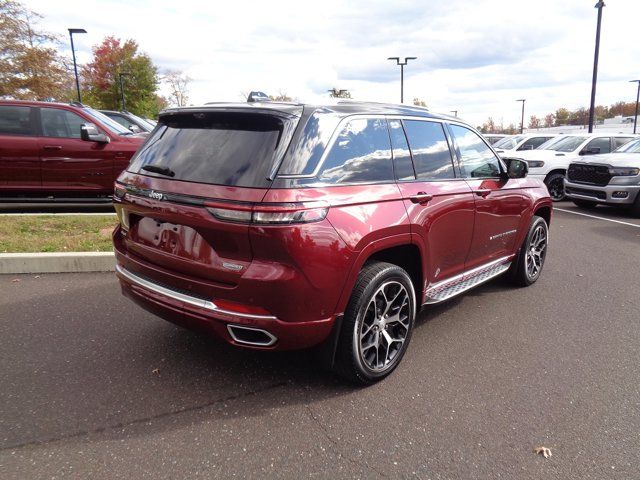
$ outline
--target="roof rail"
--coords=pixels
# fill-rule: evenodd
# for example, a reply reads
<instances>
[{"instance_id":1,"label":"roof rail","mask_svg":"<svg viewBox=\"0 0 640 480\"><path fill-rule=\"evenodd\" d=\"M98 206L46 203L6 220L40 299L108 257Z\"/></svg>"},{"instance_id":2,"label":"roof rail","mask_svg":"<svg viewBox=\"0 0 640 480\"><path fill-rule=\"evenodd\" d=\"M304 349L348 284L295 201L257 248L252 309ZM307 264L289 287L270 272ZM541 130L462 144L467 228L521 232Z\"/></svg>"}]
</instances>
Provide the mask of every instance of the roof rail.
<instances>
[{"instance_id":1,"label":"roof rail","mask_svg":"<svg viewBox=\"0 0 640 480\"><path fill-rule=\"evenodd\" d=\"M71 102L70 103L71 106L82 107L86 107L80 102L76 101L73 101Z\"/></svg>"}]
</instances>

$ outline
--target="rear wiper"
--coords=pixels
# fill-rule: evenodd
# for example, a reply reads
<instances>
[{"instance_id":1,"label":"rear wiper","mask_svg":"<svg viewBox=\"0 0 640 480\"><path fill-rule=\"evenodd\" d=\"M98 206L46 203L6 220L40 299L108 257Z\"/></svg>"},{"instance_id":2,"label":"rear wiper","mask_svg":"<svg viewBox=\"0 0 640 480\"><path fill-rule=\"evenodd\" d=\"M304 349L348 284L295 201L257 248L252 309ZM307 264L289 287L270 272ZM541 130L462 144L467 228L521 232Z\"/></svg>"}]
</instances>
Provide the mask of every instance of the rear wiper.
<instances>
[{"instance_id":1,"label":"rear wiper","mask_svg":"<svg viewBox=\"0 0 640 480\"><path fill-rule=\"evenodd\" d=\"M175 177L175 172L168 168L169 167L164 167L152 165L145 165L140 168L143 170L171 177Z\"/></svg>"}]
</instances>

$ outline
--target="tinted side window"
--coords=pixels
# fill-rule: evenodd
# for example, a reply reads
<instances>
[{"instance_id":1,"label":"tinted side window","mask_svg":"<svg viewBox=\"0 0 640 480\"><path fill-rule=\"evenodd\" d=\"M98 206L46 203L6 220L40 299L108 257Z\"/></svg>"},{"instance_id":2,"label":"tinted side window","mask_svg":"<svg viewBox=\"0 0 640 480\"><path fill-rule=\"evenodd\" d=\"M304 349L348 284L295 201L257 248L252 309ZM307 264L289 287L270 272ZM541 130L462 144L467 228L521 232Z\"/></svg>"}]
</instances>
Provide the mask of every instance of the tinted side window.
<instances>
[{"instance_id":1,"label":"tinted side window","mask_svg":"<svg viewBox=\"0 0 640 480\"><path fill-rule=\"evenodd\" d=\"M130 128L131 124L131 122L124 117L119 115L110 114L106 114L107 116L120 124L126 128Z\"/></svg>"},{"instance_id":2,"label":"tinted side window","mask_svg":"<svg viewBox=\"0 0 640 480\"><path fill-rule=\"evenodd\" d=\"M600 149L599 153L603 154L604 153L610 153L610 137L605 137L603 138L598 138L594 139L587 144L584 148L584 150L588 150L592 148L598 148Z\"/></svg>"},{"instance_id":3,"label":"tinted side window","mask_svg":"<svg viewBox=\"0 0 640 480\"><path fill-rule=\"evenodd\" d=\"M541 145L548 140L549 140L550 137L533 137L524 142L518 149L519 150L526 150L535 149Z\"/></svg>"},{"instance_id":4,"label":"tinted side window","mask_svg":"<svg viewBox=\"0 0 640 480\"><path fill-rule=\"evenodd\" d=\"M41 118L42 132L43 136L50 137L81 138L81 124L89 123L81 117L72 112L66 110L51 108L41 108Z\"/></svg>"},{"instance_id":5,"label":"tinted side window","mask_svg":"<svg viewBox=\"0 0 640 480\"><path fill-rule=\"evenodd\" d=\"M393 181L393 172L390 143L386 120L382 119L353 119L346 124L335 141L325 160L318 178L322 182L335 184L340 183L369 183L385 181Z\"/></svg>"},{"instance_id":6,"label":"tinted side window","mask_svg":"<svg viewBox=\"0 0 640 480\"><path fill-rule=\"evenodd\" d=\"M402 124L401 120L392 120L388 121L393 152L393 161L396 179L401 180L414 180L416 178L409 148Z\"/></svg>"},{"instance_id":7,"label":"tinted side window","mask_svg":"<svg viewBox=\"0 0 640 480\"><path fill-rule=\"evenodd\" d=\"M613 150L615 150L622 146L626 144L634 138L631 137L613 137Z\"/></svg>"},{"instance_id":8,"label":"tinted side window","mask_svg":"<svg viewBox=\"0 0 640 480\"><path fill-rule=\"evenodd\" d=\"M33 133L31 127L31 107L6 105L4 106L0 106L0 134L9 135L32 135Z\"/></svg>"},{"instance_id":9,"label":"tinted side window","mask_svg":"<svg viewBox=\"0 0 640 480\"><path fill-rule=\"evenodd\" d=\"M450 125L451 130L456 142L460 157L460 166L462 175L468 178L480 178L497 177L500 173L500 169L499 160L481 138L475 133L469 129L458 125Z\"/></svg>"},{"instance_id":10,"label":"tinted side window","mask_svg":"<svg viewBox=\"0 0 640 480\"><path fill-rule=\"evenodd\" d=\"M442 124L435 122L407 120L403 121L410 146L417 178L420 179L446 179L455 177L454 169L451 154L446 136L444 132Z\"/></svg>"}]
</instances>

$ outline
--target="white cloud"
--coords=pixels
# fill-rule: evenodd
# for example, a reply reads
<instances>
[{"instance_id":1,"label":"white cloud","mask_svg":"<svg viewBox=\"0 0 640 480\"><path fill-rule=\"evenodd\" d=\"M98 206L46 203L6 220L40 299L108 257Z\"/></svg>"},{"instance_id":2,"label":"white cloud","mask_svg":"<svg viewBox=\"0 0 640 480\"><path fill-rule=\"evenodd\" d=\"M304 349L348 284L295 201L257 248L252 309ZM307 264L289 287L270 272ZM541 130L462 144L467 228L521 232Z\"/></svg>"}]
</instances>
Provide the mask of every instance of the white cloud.
<instances>
[{"instance_id":1,"label":"white cloud","mask_svg":"<svg viewBox=\"0 0 640 480\"><path fill-rule=\"evenodd\" d=\"M349 88L356 99L397 102L399 98L399 68L385 59L389 56L419 56L405 69L405 101L420 96L435 111L459 110L461 116L476 125L491 116L508 124L519 122L519 98L527 98L527 114L542 115L564 105L569 108L588 106L596 21L595 0L551 0L521 1L512 0L384 1L350 1L329 0L319 3L292 1L255 2L239 0L233 2L88 0L76 1L27 0L25 5L45 15L42 26L65 35L68 27L87 28L88 34L75 37L80 63L90 60L90 48L108 35L135 39L160 68L179 68L193 78L190 99L195 103L222 100L240 100L240 91L259 90L276 93L281 90L303 101L320 102L326 99L326 90L332 87ZM640 76L635 59L640 58L640 43L634 40L640 3L634 0L611 0L604 9L597 103L608 104L618 100L634 100L635 89L627 80Z\"/></svg>"}]
</instances>

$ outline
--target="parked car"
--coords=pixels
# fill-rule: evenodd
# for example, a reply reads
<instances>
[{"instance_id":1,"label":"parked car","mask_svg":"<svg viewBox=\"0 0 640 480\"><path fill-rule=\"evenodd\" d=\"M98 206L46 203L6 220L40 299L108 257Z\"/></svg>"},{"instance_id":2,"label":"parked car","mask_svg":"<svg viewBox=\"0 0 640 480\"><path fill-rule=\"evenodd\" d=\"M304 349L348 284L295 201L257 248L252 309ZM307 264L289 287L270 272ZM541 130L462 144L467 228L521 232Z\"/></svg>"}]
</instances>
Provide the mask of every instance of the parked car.
<instances>
[{"instance_id":1,"label":"parked car","mask_svg":"<svg viewBox=\"0 0 640 480\"><path fill-rule=\"evenodd\" d=\"M455 119L436 115L418 107L347 102L324 106L256 102L173 109L161 113L158 126L117 181L113 200L120 221L113 237L122 292L144 308L179 325L206 330L232 344L257 349L295 349L319 346L334 369L355 382L370 383L385 377L398 365L408 346L420 306L439 303L506 272L517 285L530 285L539 278L545 258L552 203L541 181L526 178L527 164L519 160L501 161L476 130Z\"/></svg>"},{"instance_id":2,"label":"parked car","mask_svg":"<svg viewBox=\"0 0 640 480\"><path fill-rule=\"evenodd\" d=\"M621 134L599 133L586 134L570 134L562 135L550 140L535 150L529 151L522 151L506 156L522 159L528 163L530 176L544 181L548 188L551 198L555 201L565 200L564 179L568 167L570 163L586 155L592 155L600 153L609 153L637 137L630 134Z\"/></svg>"},{"instance_id":3,"label":"parked car","mask_svg":"<svg viewBox=\"0 0 640 480\"><path fill-rule=\"evenodd\" d=\"M146 120L126 111L122 111L100 110L100 112L117 122L129 130L134 133L148 133L152 131L155 125Z\"/></svg>"},{"instance_id":4,"label":"parked car","mask_svg":"<svg viewBox=\"0 0 640 480\"><path fill-rule=\"evenodd\" d=\"M629 207L633 215L640 217L640 138L623 146L611 154L595 155L572 162L569 166L565 183L566 194L578 207L590 209L594 208L599 204L615 205Z\"/></svg>"},{"instance_id":5,"label":"parked car","mask_svg":"<svg viewBox=\"0 0 640 480\"><path fill-rule=\"evenodd\" d=\"M114 180L128 164L143 139L97 111L79 104L70 104L0 100L0 201L23 200L30 197L37 198L54 196L57 200L69 197L102 197L107 200L112 193Z\"/></svg>"},{"instance_id":6,"label":"parked car","mask_svg":"<svg viewBox=\"0 0 640 480\"><path fill-rule=\"evenodd\" d=\"M494 145L505 138L509 136L508 135L498 134L482 134L483 136L487 141L490 145Z\"/></svg>"},{"instance_id":7,"label":"parked car","mask_svg":"<svg viewBox=\"0 0 640 480\"><path fill-rule=\"evenodd\" d=\"M522 134L518 135L507 137L493 145L493 148L500 154L511 154L514 152L519 151L534 150L552 138L556 137L556 134Z\"/></svg>"}]
</instances>

